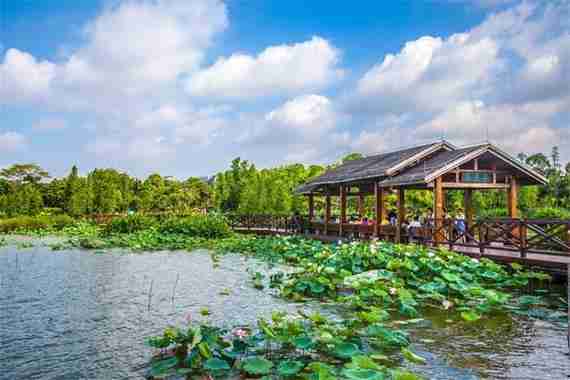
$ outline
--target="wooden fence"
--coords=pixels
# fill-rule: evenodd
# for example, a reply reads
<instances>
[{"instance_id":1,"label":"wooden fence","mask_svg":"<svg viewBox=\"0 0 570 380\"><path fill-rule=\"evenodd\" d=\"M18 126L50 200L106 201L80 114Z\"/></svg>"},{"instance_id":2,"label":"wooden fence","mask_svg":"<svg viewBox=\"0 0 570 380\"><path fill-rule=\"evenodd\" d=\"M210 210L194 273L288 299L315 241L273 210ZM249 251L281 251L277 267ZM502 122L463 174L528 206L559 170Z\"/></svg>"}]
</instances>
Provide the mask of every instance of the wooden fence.
<instances>
[{"instance_id":1,"label":"wooden fence","mask_svg":"<svg viewBox=\"0 0 570 380\"><path fill-rule=\"evenodd\" d=\"M463 229L456 219L428 220L423 227L400 228L390 225L381 225L378 229L378 236L375 235L376 229L373 224L331 223L309 222L307 216L295 217L264 215L234 215L229 217L232 228L266 234L288 234L301 233L319 236L359 239L369 239L377 237L383 240L419 243L434 246L440 245L453 249L464 247L477 250L482 253L488 250L515 252L523 259L530 253L563 256L570 255L570 220L532 219L509 219L505 218L489 219L479 219L472 224L464 223Z\"/></svg>"}]
</instances>

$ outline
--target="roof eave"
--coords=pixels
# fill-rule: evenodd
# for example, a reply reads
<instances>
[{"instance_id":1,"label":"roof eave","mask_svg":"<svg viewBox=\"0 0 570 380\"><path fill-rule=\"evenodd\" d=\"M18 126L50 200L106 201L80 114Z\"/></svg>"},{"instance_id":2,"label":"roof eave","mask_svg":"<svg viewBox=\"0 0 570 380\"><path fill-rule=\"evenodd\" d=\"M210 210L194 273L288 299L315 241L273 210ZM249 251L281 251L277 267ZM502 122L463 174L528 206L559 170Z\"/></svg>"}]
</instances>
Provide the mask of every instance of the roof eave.
<instances>
[{"instance_id":1,"label":"roof eave","mask_svg":"<svg viewBox=\"0 0 570 380\"><path fill-rule=\"evenodd\" d=\"M457 149L451 144L444 140L436 144L432 145L421 151L417 153L411 157L387 169L384 173L388 176L391 176L397 172L407 167L411 164L418 161L432 153L433 153L442 148L448 148L451 150Z\"/></svg>"}]
</instances>

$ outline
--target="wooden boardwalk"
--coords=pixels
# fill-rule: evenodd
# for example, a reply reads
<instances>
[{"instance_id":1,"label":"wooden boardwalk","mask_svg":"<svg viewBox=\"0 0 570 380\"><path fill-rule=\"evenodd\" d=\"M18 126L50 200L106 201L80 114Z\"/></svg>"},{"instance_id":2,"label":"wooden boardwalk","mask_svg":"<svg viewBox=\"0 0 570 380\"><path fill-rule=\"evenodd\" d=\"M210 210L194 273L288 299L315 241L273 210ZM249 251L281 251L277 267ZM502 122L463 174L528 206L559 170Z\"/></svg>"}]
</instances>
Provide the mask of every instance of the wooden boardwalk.
<instances>
[{"instance_id":1,"label":"wooden boardwalk","mask_svg":"<svg viewBox=\"0 0 570 380\"><path fill-rule=\"evenodd\" d=\"M450 247L449 244L441 244L440 247L450 248L455 252L467 255L471 257L478 258L484 257L503 264L518 263L525 266L538 268L553 274L562 275L566 275L567 271L567 267L570 263L570 254L566 256L540 253L535 253L529 252L523 258L518 250L507 248L500 244L496 244L496 248L490 247L485 247L482 251L479 247L471 246L454 245ZM234 227L235 231L240 233L262 235L295 235L289 229L262 227ZM341 241L346 242L356 240L351 238L318 234L305 233L298 235L307 238L331 243Z\"/></svg>"}]
</instances>

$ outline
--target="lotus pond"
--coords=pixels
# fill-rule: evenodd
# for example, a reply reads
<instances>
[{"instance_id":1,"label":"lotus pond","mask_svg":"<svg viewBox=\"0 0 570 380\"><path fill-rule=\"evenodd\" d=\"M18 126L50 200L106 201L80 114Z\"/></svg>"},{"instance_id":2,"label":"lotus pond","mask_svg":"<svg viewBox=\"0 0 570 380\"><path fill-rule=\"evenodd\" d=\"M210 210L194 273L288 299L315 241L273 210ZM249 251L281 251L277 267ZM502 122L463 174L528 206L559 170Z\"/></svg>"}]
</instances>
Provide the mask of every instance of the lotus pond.
<instances>
[{"instance_id":1,"label":"lotus pond","mask_svg":"<svg viewBox=\"0 0 570 380\"><path fill-rule=\"evenodd\" d=\"M330 245L293 238L265 238L233 237L209 241L169 237L166 241L185 251L147 251L161 246L127 247L138 240L136 236L122 237L123 246L110 240L98 241L98 250L78 249L85 241L5 241L0 250L0 379L124 379L151 376L156 378L373 379L566 379L570 374L566 340L565 294L551 285L547 276L518 267L504 268L485 260L474 260L445 251L431 251L416 247L380 243Z\"/></svg>"}]
</instances>

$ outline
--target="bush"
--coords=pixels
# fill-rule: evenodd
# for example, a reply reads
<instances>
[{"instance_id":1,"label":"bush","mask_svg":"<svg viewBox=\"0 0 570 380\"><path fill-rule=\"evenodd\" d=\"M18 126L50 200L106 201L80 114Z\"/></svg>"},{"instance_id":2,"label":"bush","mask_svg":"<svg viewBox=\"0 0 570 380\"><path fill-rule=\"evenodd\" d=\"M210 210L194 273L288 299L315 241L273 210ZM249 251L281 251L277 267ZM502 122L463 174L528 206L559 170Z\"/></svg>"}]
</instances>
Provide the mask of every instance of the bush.
<instances>
[{"instance_id":1,"label":"bush","mask_svg":"<svg viewBox=\"0 0 570 380\"><path fill-rule=\"evenodd\" d=\"M225 237L231 234L231 230L225 218L220 215L201 215L198 214L181 218L172 218L168 219L161 224L159 228L160 232L166 234L182 234L190 236L208 238L216 238Z\"/></svg>"},{"instance_id":2,"label":"bush","mask_svg":"<svg viewBox=\"0 0 570 380\"><path fill-rule=\"evenodd\" d=\"M8 233L22 231L20 232L46 230L55 231L59 231L74 224L74 219L67 215L55 215L51 216L47 215L43 215L39 216L23 216L0 220L0 233Z\"/></svg>"},{"instance_id":3,"label":"bush","mask_svg":"<svg viewBox=\"0 0 570 380\"><path fill-rule=\"evenodd\" d=\"M547 207L540 208L529 210L527 217L533 219L570 219L570 210L560 208Z\"/></svg>"},{"instance_id":4,"label":"bush","mask_svg":"<svg viewBox=\"0 0 570 380\"><path fill-rule=\"evenodd\" d=\"M508 212L506 208L493 208L489 209L483 209L479 210L479 214L478 216L482 218L499 218L508 217Z\"/></svg>"},{"instance_id":5,"label":"bush","mask_svg":"<svg viewBox=\"0 0 570 380\"><path fill-rule=\"evenodd\" d=\"M131 233L148 229L152 228L157 226L157 221L152 217L141 215L131 215L112 219L105 228L105 232L110 233Z\"/></svg>"}]
</instances>

